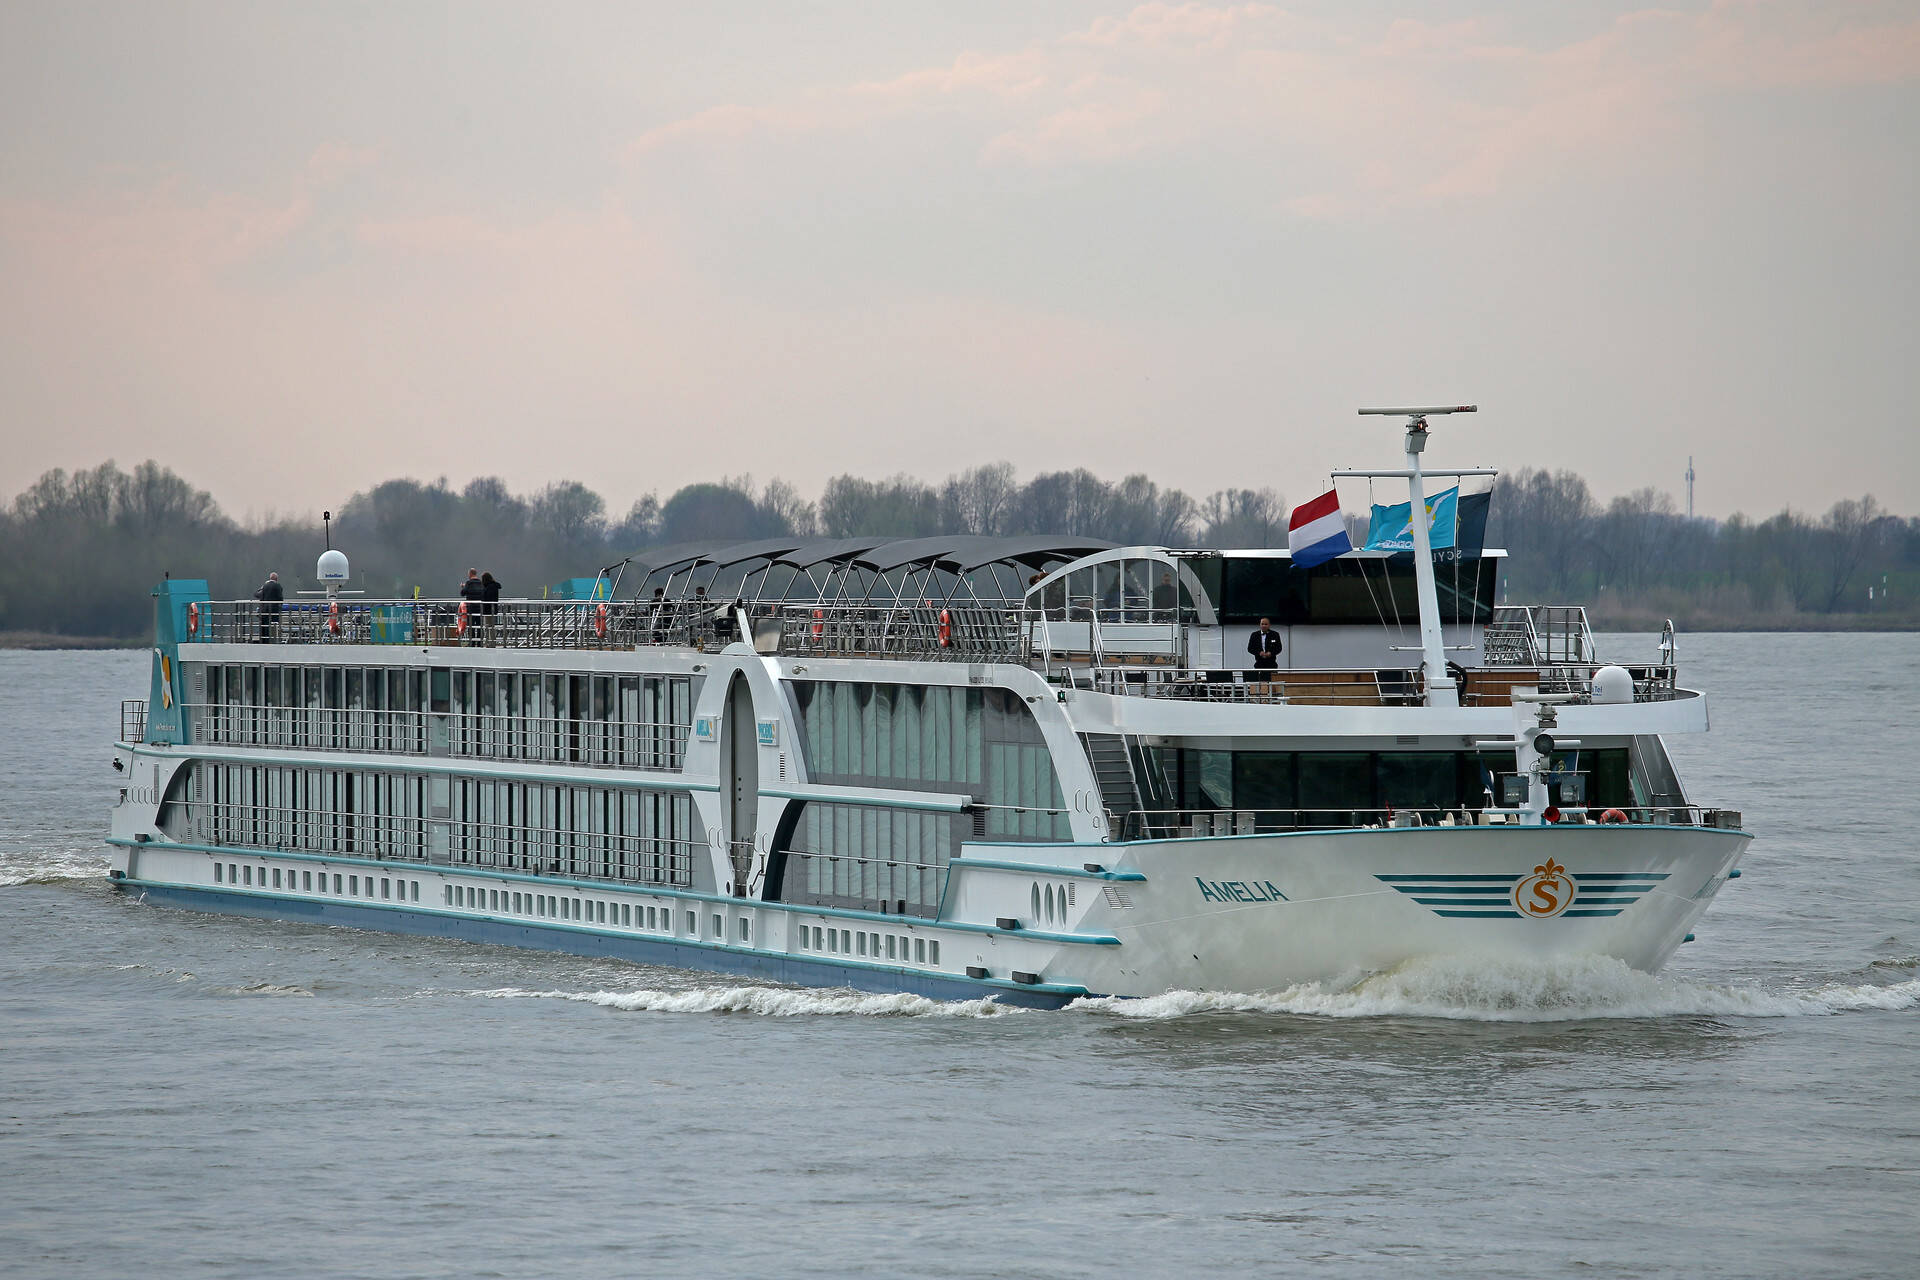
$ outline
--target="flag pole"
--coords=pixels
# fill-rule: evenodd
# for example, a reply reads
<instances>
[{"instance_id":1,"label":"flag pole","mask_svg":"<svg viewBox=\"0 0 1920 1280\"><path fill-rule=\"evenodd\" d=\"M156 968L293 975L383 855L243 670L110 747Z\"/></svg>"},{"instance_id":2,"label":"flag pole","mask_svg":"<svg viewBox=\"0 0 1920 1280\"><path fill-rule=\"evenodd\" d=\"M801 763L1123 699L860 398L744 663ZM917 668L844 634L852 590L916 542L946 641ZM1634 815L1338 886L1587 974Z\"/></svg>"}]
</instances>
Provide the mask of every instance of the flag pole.
<instances>
[{"instance_id":1,"label":"flag pole","mask_svg":"<svg viewBox=\"0 0 1920 1280\"><path fill-rule=\"evenodd\" d=\"M1361 415L1405 416L1408 420L1405 439L1406 475L1409 486L1409 516L1414 548L1414 567L1424 659L1426 702L1429 707L1459 707L1458 690L1447 671L1426 507L1421 459L1428 440L1427 416L1477 411L1477 406L1447 407L1398 409L1359 409Z\"/></svg>"}]
</instances>

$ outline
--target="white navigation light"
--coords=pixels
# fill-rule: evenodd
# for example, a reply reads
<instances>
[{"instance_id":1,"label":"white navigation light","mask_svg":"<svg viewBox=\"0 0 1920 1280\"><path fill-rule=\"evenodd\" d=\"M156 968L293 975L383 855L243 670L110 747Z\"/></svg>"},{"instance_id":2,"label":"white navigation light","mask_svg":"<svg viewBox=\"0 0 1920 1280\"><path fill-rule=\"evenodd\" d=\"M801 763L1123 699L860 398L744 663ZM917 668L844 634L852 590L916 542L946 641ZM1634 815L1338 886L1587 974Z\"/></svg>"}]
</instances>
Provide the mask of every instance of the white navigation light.
<instances>
[{"instance_id":1,"label":"white navigation light","mask_svg":"<svg viewBox=\"0 0 1920 1280\"><path fill-rule=\"evenodd\" d=\"M1591 681L1592 702L1597 705L1621 705L1633 703L1635 689L1632 675L1626 668L1616 665L1605 665L1595 672Z\"/></svg>"},{"instance_id":2,"label":"white navigation light","mask_svg":"<svg viewBox=\"0 0 1920 1280\"><path fill-rule=\"evenodd\" d=\"M322 584L336 584L346 581L349 576L349 561L344 553L336 549L329 549L321 554L317 562L316 577Z\"/></svg>"}]
</instances>

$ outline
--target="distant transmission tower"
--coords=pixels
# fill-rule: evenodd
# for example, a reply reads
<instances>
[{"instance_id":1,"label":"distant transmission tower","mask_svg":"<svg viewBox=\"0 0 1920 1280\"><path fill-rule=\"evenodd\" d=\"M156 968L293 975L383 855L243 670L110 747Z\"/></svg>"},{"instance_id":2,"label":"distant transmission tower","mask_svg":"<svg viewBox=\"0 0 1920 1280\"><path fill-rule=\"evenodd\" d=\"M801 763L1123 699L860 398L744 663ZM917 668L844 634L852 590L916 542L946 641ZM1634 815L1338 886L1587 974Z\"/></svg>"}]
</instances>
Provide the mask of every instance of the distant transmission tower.
<instances>
[{"instance_id":1,"label":"distant transmission tower","mask_svg":"<svg viewBox=\"0 0 1920 1280\"><path fill-rule=\"evenodd\" d=\"M1695 474L1692 457L1689 456L1688 467L1685 474L1686 486L1686 515L1689 520L1694 519L1694 488Z\"/></svg>"}]
</instances>

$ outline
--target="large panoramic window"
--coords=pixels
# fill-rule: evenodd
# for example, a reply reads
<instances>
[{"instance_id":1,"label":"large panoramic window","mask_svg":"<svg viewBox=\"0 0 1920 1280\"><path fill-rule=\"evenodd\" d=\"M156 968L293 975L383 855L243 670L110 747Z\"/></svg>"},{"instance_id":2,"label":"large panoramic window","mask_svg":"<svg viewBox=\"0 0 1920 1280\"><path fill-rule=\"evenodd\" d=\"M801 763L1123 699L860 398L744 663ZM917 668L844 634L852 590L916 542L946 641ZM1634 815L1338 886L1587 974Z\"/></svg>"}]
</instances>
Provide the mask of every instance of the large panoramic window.
<instances>
[{"instance_id":1,"label":"large panoramic window","mask_svg":"<svg viewBox=\"0 0 1920 1280\"><path fill-rule=\"evenodd\" d=\"M1051 755L1029 707L1007 689L832 682L795 682L794 693L802 713L809 774L818 781L860 786L965 794L983 808L983 835L989 839L1049 841L1070 839L1070 828Z\"/></svg>"},{"instance_id":2,"label":"large panoramic window","mask_svg":"<svg viewBox=\"0 0 1920 1280\"><path fill-rule=\"evenodd\" d=\"M1056 841L1070 839L1070 826L1051 755L1030 710L1017 695L1002 689L802 681L795 686L810 777L819 782L889 789L942 792L968 797L977 807L972 815L809 801L801 811L789 841L781 891L785 900L926 915L936 910L949 863L964 838L1011 841Z\"/></svg>"}]
</instances>

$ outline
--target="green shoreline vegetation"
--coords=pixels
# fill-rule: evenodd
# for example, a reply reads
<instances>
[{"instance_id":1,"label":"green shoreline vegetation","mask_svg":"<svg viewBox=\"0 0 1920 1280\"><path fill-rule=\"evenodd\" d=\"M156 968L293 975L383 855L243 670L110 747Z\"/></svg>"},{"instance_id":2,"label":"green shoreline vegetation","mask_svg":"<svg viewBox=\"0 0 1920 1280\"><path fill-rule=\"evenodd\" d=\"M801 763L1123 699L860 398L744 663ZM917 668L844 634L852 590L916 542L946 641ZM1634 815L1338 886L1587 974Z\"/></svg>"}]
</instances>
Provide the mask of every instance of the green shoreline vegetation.
<instances>
[{"instance_id":1,"label":"green shoreline vegetation","mask_svg":"<svg viewBox=\"0 0 1920 1280\"><path fill-rule=\"evenodd\" d=\"M1059 533L1137 544L1238 547L1285 546L1288 507L1272 489L1222 489L1199 501L1138 474L1110 483L1084 470L1044 473L1024 481L1002 461L929 483L902 475L878 481L839 475L812 501L778 479L758 488L745 476L685 486L663 500L647 494L613 519L602 497L577 481L516 495L497 477L482 477L455 491L444 481L388 480L351 496L336 513L333 541L351 555L356 586L375 596L452 596L470 566L492 571L513 596L539 596L544 584L587 574L645 548L701 539ZM1920 519L1887 514L1871 496L1841 501L1818 517L1787 510L1766 518L1689 519L1668 494L1648 487L1602 504L1573 472L1521 469L1496 481L1485 544L1516 552L1503 566L1502 601L1585 604L1596 630L1653 631L1669 618L1688 631L1920 630ZM109 462L87 471L49 471L0 510L0 648L137 648L151 635L150 590L164 576L206 578L215 598L246 598L272 570L294 591L307 587L322 541L319 519L306 514L242 524L225 515L210 495L152 460L128 472ZM1348 515L1358 542L1366 517Z\"/></svg>"}]
</instances>

